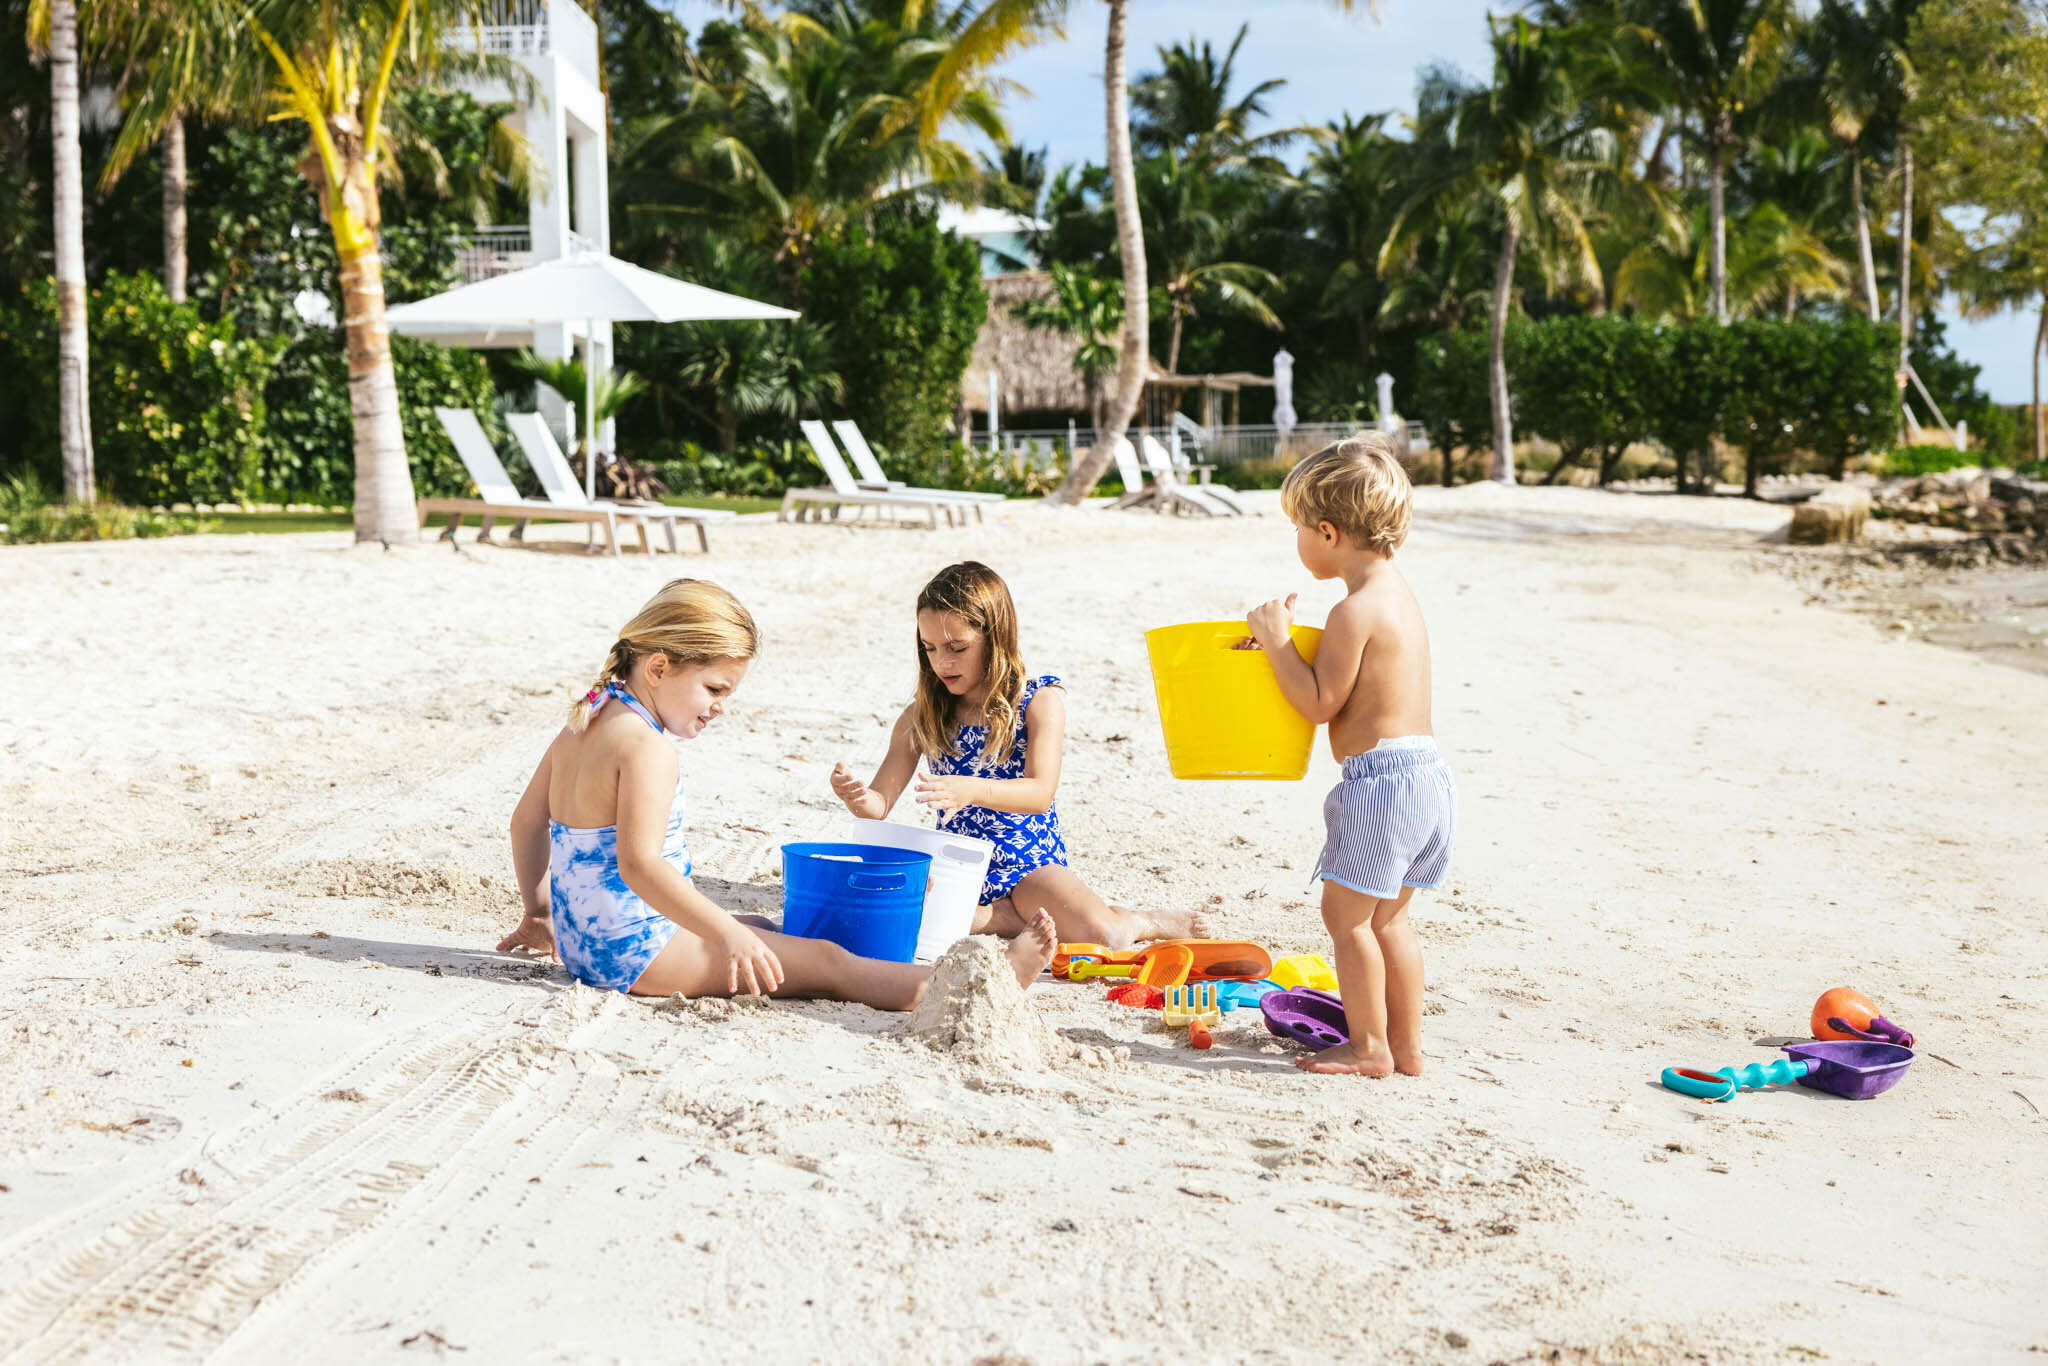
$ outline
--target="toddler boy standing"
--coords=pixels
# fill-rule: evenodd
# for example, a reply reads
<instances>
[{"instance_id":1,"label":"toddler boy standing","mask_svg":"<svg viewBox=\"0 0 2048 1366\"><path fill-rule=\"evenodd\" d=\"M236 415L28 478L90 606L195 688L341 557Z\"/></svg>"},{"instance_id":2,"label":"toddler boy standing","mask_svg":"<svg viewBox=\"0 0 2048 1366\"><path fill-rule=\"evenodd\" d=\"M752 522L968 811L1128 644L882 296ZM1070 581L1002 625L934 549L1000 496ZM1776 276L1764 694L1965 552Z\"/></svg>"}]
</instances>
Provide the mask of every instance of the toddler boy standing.
<instances>
[{"instance_id":1,"label":"toddler boy standing","mask_svg":"<svg viewBox=\"0 0 2048 1366\"><path fill-rule=\"evenodd\" d=\"M1295 526L1300 561L1316 579L1342 578L1348 595L1331 611L1313 665L1303 658L1289 638L1296 595L1266 603L1248 614L1250 630L1269 660L1285 699L1312 723L1325 723L1344 777L1325 799L1326 841L1314 874L1323 884L1323 920L1334 938L1335 964L1351 1042L1295 1061L1303 1070L1378 1076L1421 1073L1422 962L1407 911L1415 890L1440 887L1447 871L1457 817L1456 785L1432 735L1429 643L1421 609L1393 560L1410 527L1411 483L1383 435L1369 433L1322 448L1291 470L1282 486L1282 505Z\"/></svg>"}]
</instances>

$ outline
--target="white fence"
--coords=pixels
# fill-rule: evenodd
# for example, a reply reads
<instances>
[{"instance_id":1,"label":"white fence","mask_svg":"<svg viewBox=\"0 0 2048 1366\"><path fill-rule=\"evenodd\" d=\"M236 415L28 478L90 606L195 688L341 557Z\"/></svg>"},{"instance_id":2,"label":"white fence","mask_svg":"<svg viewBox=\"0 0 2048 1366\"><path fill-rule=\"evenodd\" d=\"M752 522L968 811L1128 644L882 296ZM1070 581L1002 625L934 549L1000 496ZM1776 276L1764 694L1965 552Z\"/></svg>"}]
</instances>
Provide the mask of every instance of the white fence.
<instances>
[{"instance_id":1,"label":"white fence","mask_svg":"<svg viewBox=\"0 0 2048 1366\"><path fill-rule=\"evenodd\" d=\"M472 283L526 268L536 263L532 248L531 229L526 226L492 226L475 230L465 245L458 250L456 265L463 282ZM582 234L571 231L568 235L568 255L595 251L595 244Z\"/></svg>"},{"instance_id":2,"label":"white fence","mask_svg":"<svg viewBox=\"0 0 2048 1366\"><path fill-rule=\"evenodd\" d=\"M1249 424L1190 430L1186 427L1129 428L1131 439L1150 434L1171 448L1177 439L1184 457L1225 467L1245 463L1305 454L1366 429L1358 423L1306 423L1294 426L1283 441L1277 427L1269 424ZM1034 456L1047 465L1059 455L1090 449L1095 434L1086 426L1063 429L1015 429L996 432L996 445L1007 454ZM1405 425L1406 453L1417 453L1428 449L1427 437L1419 421ZM979 449L989 448L986 433L977 432L971 442Z\"/></svg>"}]
</instances>

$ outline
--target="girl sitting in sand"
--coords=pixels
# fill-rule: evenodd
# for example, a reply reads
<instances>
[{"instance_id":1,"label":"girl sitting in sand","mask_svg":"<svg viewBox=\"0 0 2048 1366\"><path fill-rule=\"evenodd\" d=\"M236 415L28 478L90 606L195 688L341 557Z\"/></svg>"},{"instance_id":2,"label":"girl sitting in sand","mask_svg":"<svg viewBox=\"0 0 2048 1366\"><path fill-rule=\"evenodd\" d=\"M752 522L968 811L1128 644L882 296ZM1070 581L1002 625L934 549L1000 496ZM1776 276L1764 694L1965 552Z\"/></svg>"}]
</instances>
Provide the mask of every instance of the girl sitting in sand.
<instances>
[{"instance_id":1,"label":"girl sitting in sand","mask_svg":"<svg viewBox=\"0 0 2048 1366\"><path fill-rule=\"evenodd\" d=\"M684 833L685 799L677 755L666 737L694 738L724 711L758 649L757 629L748 611L727 591L707 581L678 579L663 587L621 631L595 684L571 707L567 727L551 742L510 820L512 852L526 915L498 949L556 953L572 975L591 986L646 995L764 994L849 1000L888 1010L910 1010L921 998L930 968L858 957L833 943L778 934L757 918L735 918L694 888ZM1053 956L1053 922L1041 912L1029 917L1007 952L1021 984L1028 986Z\"/></svg>"},{"instance_id":2,"label":"girl sitting in sand","mask_svg":"<svg viewBox=\"0 0 2048 1366\"><path fill-rule=\"evenodd\" d=\"M1065 729L1064 688L1057 676L1028 677L1019 652L1017 616L1004 580L983 564L966 561L943 570L924 587L916 602L918 677L915 699L897 719L886 756L871 784L864 785L841 763L831 774L832 789L856 817L884 820L911 780L922 755L930 772L917 783L916 802L938 809L940 830L986 839L995 846L974 931L1013 935L1049 912L1062 940L1122 947L1140 939L1200 936L1206 932L1205 917L1194 911L1141 914L1107 904L1071 871L1055 802Z\"/></svg>"}]
</instances>

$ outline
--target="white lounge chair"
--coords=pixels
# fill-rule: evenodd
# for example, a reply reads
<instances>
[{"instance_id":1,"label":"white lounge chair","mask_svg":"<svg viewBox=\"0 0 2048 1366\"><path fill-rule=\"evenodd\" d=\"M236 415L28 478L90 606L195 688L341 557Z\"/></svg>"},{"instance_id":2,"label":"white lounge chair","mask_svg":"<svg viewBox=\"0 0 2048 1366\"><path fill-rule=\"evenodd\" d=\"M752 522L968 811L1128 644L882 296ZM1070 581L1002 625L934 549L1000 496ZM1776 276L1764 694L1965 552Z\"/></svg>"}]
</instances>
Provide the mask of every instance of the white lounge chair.
<instances>
[{"instance_id":1,"label":"white lounge chair","mask_svg":"<svg viewBox=\"0 0 2048 1366\"><path fill-rule=\"evenodd\" d=\"M950 490L913 488L902 481L889 481L874 452L853 420L837 420L831 426L853 462L859 488L922 493L974 506L977 520L982 520L980 505L1005 501L1004 494Z\"/></svg>"},{"instance_id":2,"label":"white lounge chair","mask_svg":"<svg viewBox=\"0 0 2048 1366\"><path fill-rule=\"evenodd\" d=\"M513 540L522 540L528 522L540 518L583 522L602 527L612 555L619 555L617 511L609 507L562 508L551 502L524 498L512 483L475 414L467 410L438 407L434 411L479 492L479 499L425 498L417 501L421 529L436 512L448 517L443 537L453 541L465 515L475 513L482 515L478 540L488 540L496 520L501 517L514 519Z\"/></svg>"},{"instance_id":3,"label":"white lounge chair","mask_svg":"<svg viewBox=\"0 0 2048 1366\"><path fill-rule=\"evenodd\" d=\"M1140 437L1139 447L1145 468L1156 482L1164 482L1176 487L1189 497L1218 504L1227 515L1252 515L1253 511L1233 489L1212 483L1189 484L1184 481L1169 449L1155 437L1147 434Z\"/></svg>"},{"instance_id":4,"label":"white lounge chair","mask_svg":"<svg viewBox=\"0 0 2048 1366\"><path fill-rule=\"evenodd\" d=\"M644 550L648 549L647 526L651 523L663 525L671 551L679 553L676 523L688 523L696 530L701 550L708 552L707 524L730 521L737 515L727 510L678 507L641 500L588 500L574 470L538 413L507 414L507 422L538 478L551 505L558 508L609 508L620 520L637 525Z\"/></svg>"},{"instance_id":5,"label":"white lounge chair","mask_svg":"<svg viewBox=\"0 0 2048 1366\"><path fill-rule=\"evenodd\" d=\"M826 474L830 488L789 489L785 493L777 520L803 520L830 508L835 519L843 506L904 508L922 511L928 516L931 527L936 530L941 512L952 525L965 516L966 504L919 490L861 487L853 477L822 421L806 420L799 425L813 453Z\"/></svg>"},{"instance_id":6,"label":"white lounge chair","mask_svg":"<svg viewBox=\"0 0 2048 1366\"><path fill-rule=\"evenodd\" d=\"M1231 515L1226 507L1213 500L1198 497L1193 489L1170 478L1164 481L1154 478L1148 486L1136 450L1127 437L1120 437L1113 448L1115 464L1127 491L1110 506L1117 509L1147 508L1156 512L1197 513L1208 516Z\"/></svg>"}]
</instances>

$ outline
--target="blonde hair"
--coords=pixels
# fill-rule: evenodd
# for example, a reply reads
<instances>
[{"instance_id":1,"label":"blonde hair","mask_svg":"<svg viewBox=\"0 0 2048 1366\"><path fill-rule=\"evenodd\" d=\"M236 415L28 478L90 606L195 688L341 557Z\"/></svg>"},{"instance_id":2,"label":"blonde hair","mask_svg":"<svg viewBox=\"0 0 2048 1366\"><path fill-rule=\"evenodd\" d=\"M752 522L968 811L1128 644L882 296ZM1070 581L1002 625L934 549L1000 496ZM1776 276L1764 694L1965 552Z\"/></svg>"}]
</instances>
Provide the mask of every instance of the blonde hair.
<instances>
[{"instance_id":1,"label":"blonde hair","mask_svg":"<svg viewBox=\"0 0 2048 1366\"><path fill-rule=\"evenodd\" d=\"M673 664L703 663L722 658L752 659L758 651L758 631L752 616L732 594L712 581L679 578L666 584L626 623L609 652L603 668L589 690L574 701L567 720L570 731L580 734L587 726L594 703L608 684L627 679L636 661L659 652Z\"/></svg>"},{"instance_id":2,"label":"blonde hair","mask_svg":"<svg viewBox=\"0 0 2048 1366\"><path fill-rule=\"evenodd\" d=\"M988 731L982 754L988 763L999 763L1014 749L1018 706L1024 687L1016 611L1006 584L993 570L977 562L962 562L942 570L921 590L916 603L917 610L952 614L982 634L986 647L984 716ZM956 754L953 721L956 701L938 677L919 638L916 642L918 675L912 731L918 750L927 757Z\"/></svg>"},{"instance_id":3,"label":"blonde hair","mask_svg":"<svg viewBox=\"0 0 2048 1366\"><path fill-rule=\"evenodd\" d=\"M1282 486L1282 506L1288 516L1299 525L1310 527L1329 521L1356 545L1390 556L1404 541L1412 522L1412 484L1385 434L1369 432L1333 443L1306 457L1287 474Z\"/></svg>"}]
</instances>

